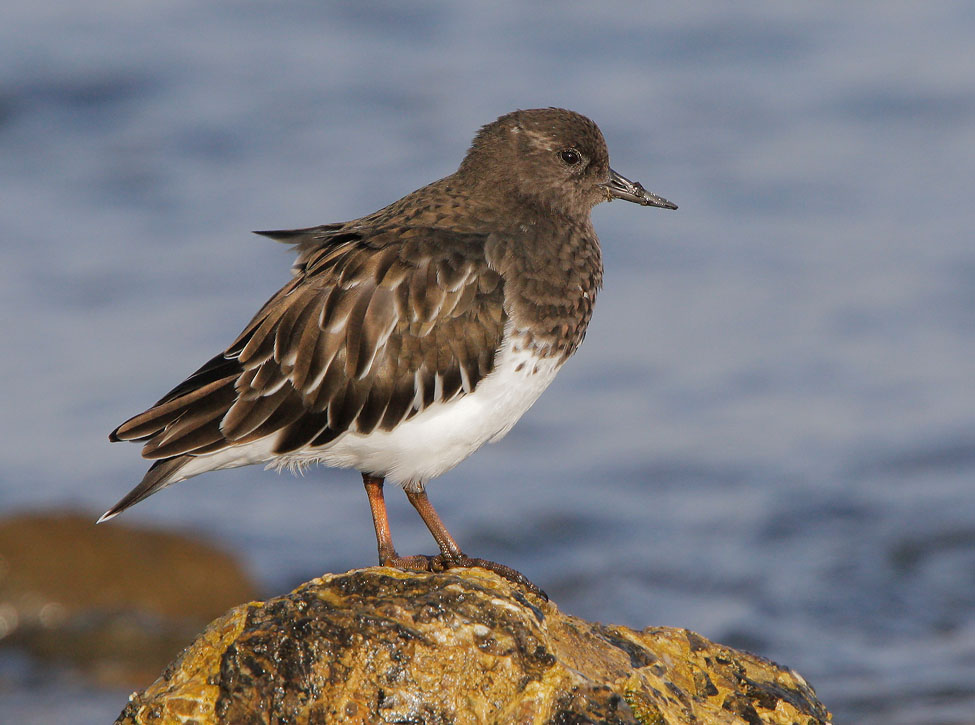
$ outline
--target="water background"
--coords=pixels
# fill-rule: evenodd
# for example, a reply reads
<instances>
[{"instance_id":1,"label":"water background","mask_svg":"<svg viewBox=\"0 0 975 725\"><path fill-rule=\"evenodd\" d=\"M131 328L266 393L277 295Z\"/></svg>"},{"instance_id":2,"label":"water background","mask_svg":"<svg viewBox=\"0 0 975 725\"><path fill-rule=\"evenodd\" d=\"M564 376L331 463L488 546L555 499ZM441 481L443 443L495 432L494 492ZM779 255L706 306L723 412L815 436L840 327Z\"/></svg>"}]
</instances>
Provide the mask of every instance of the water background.
<instances>
[{"instance_id":1,"label":"water background","mask_svg":"<svg viewBox=\"0 0 975 725\"><path fill-rule=\"evenodd\" d=\"M524 571L572 615L632 626L679 625L794 667L809 680L840 723L975 724L975 6L968 2L770 3L293 3L168 0L152 3L53 0L0 10L0 376L0 510L75 506L99 514L138 481L145 469L135 446L108 445L107 431L144 408L227 343L288 276L288 250L247 230L310 225L359 217L456 168L476 128L510 109L557 105L585 113L601 124L616 169L681 205L677 213L612 203L593 212L606 260L606 283L585 345L514 431L429 486L432 500L465 550ZM181 483L126 513L126 520L202 533L236 551L271 594L321 573L373 564L375 545L363 489L355 472L316 470L299 479L250 467ZM7 722L106 722L121 710L126 693L94 690L70 676L9 656L1 667L0 720ZM392 527L401 552L433 552L434 544L402 496L391 491Z\"/></svg>"}]
</instances>

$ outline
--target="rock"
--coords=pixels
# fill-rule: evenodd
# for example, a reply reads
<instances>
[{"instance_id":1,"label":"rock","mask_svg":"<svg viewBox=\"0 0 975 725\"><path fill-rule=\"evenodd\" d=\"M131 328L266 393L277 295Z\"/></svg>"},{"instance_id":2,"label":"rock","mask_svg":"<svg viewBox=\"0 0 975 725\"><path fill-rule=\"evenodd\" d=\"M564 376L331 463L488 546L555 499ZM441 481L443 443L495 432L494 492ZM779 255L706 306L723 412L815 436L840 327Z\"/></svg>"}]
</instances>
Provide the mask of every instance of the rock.
<instances>
[{"instance_id":1,"label":"rock","mask_svg":"<svg viewBox=\"0 0 975 725\"><path fill-rule=\"evenodd\" d=\"M207 623L229 607L254 598L258 590L231 556L187 535L142 529L115 523L96 526L92 515L63 512L19 514L0 520L0 644L19 647L44 660L73 665L103 685L140 686L150 681Z\"/></svg>"},{"instance_id":2,"label":"rock","mask_svg":"<svg viewBox=\"0 0 975 725\"><path fill-rule=\"evenodd\" d=\"M683 723L827 723L830 715L801 676L768 660L711 642L687 630L668 628L631 629L589 622L561 613L554 604L533 596L485 569L460 569L432 575L378 567L321 577L284 596L239 606L213 622L149 688L133 695L116 723L379 723L636 723L661 725Z\"/></svg>"}]
</instances>

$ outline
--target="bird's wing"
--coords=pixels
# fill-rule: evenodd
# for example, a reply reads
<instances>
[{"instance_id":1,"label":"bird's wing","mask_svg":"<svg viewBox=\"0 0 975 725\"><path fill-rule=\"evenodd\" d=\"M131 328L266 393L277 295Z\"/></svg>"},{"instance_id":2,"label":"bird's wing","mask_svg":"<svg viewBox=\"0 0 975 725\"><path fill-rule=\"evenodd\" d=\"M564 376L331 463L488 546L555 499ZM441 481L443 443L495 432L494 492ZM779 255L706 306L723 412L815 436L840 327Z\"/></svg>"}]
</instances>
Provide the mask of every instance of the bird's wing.
<instances>
[{"instance_id":1,"label":"bird's wing","mask_svg":"<svg viewBox=\"0 0 975 725\"><path fill-rule=\"evenodd\" d=\"M347 229L349 223L335 223L305 228L284 230L256 231L254 233L284 244L291 245L296 254L296 260L292 269L296 277L302 272L309 257L317 255L322 249L333 248L358 237L357 233Z\"/></svg>"},{"instance_id":2,"label":"bird's wing","mask_svg":"<svg viewBox=\"0 0 975 725\"><path fill-rule=\"evenodd\" d=\"M429 228L352 229L342 234L328 234L327 244L303 245L295 278L271 298L226 351L217 355L147 411L127 421L112 433L111 440L145 440L143 456L155 459L184 455L201 455L275 435L274 453L287 453L308 445L324 445L348 430L365 434L377 429L388 430L432 404L470 393L493 368L495 350L500 346L505 322L501 278L484 260L484 238ZM290 242L285 232L268 234Z\"/></svg>"}]
</instances>

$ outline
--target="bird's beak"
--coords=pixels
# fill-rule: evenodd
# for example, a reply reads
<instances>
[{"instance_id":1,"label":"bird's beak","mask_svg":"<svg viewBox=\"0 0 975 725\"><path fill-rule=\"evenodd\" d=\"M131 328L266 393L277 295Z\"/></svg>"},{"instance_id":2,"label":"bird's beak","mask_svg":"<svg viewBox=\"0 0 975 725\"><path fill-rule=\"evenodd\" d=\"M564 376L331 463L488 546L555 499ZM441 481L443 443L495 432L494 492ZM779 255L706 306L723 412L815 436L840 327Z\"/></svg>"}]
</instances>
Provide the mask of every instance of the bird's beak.
<instances>
[{"instance_id":1,"label":"bird's beak","mask_svg":"<svg viewBox=\"0 0 975 725\"><path fill-rule=\"evenodd\" d=\"M652 206L674 210L678 208L676 204L648 191L638 182L631 181L614 170L610 169L610 181L602 185L607 191L609 200L617 198L648 206Z\"/></svg>"}]
</instances>

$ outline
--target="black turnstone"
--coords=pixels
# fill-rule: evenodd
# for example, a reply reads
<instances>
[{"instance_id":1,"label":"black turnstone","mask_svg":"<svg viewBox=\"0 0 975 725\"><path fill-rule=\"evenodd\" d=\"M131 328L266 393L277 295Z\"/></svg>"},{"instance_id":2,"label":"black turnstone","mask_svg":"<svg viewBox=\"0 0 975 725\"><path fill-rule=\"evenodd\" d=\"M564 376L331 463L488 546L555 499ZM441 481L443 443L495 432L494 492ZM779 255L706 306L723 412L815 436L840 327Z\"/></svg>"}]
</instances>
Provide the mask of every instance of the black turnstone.
<instances>
[{"instance_id":1,"label":"black turnstone","mask_svg":"<svg viewBox=\"0 0 975 725\"><path fill-rule=\"evenodd\" d=\"M595 204L616 198L675 210L676 206L611 170L604 138L594 122L569 110L551 108L512 112L481 128L457 171L372 214L356 220L296 230L257 232L296 248L293 278L262 307L236 340L147 410L118 426L109 439L143 441L142 456L155 461L141 482L98 520L105 521L170 484L210 471L260 463L270 467L299 469L314 463L360 470L369 497L382 565L435 570L479 564L522 582L524 577L506 566L465 556L426 497L425 482L453 468L485 443L500 440L535 401L583 340L602 277L601 252L589 215ZM384 480L400 483L438 544L441 555L400 557L394 549L383 497Z\"/></svg>"}]
</instances>

